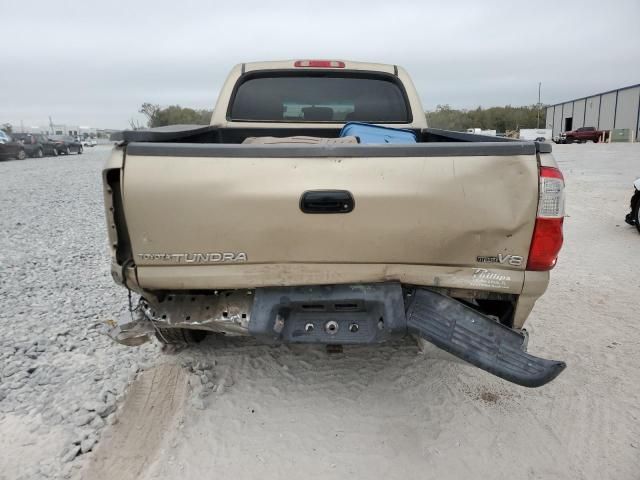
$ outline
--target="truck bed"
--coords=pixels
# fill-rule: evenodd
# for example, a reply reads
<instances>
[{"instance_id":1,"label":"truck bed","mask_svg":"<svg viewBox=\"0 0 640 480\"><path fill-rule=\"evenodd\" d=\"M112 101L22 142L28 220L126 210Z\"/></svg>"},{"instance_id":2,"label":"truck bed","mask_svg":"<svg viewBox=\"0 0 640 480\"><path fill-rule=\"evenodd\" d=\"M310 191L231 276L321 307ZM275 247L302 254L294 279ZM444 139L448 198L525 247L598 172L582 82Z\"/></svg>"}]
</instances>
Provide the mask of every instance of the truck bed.
<instances>
[{"instance_id":1,"label":"truck bed","mask_svg":"<svg viewBox=\"0 0 640 480\"><path fill-rule=\"evenodd\" d=\"M289 128L223 128L206 125L173 125L144 130L127 130L113 134L111 139L125 144L134 143L163 143L233 145L241 144L246 138L264 136L285 137L298 135L334 138L339 137L340 129L334 128L311 128L307 127ZM522 141L508 138L473 134L432 128L412 129L420 146L436 143L444 143L448 145L439 145L439 152L454 152L463 147L465 155L473 150L484 156L491 150L503 155L509 155L521 152L526 154L535 152L546 153L551 152L551 145L546 143ZM360 149L368 147L363 144L353 147L346 147ZM375 145L372 151L379 151L380 146ZM387 145L386 148L399 148L399 146ZM243 145L243 150L251 147ZM419 150L414 146L408 147ZM474 146L464 145L470 143ZM270 146L271 149L279 147Z\"/></svg>"}]
</instances>

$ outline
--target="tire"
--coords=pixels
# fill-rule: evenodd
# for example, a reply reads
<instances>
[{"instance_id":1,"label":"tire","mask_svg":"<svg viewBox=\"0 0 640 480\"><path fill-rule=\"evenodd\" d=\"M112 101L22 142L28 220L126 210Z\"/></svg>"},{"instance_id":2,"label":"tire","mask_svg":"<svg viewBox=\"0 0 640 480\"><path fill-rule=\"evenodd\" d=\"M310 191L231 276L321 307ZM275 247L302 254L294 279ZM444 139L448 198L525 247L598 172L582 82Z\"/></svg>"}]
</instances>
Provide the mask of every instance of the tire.
<instances>
[{"instance_id":1,"label":"tire","mask_svg":"<svg viewBox=\"0 0 640 480\"><path fill-rule=\"evenodd\" d=\"M16 157L18 160L22 160L26 159L27 156L25 151L22 149L20 150L19 150Z\"/></svg>"},{"instance_id":2,"label":"tire","mask_svg":"<svg viewBox=\"0 0 640 480\"><path fill-rule=\"evenodd\" d=\"M83 148L84 147L80 146L78 152L77 151L78 155L83 153Z\"/></svg>"},{"instance_id":3,"label":"tire","mask_svg":"<svg viewBox=\"0 0 640 480\"><path fill-rule=\"evenodd\" d=\"M632 218L635 220L635 225L639 233L640 233L640 195L636 194L636 201L631 213Z\"/></svg>"},{"instance_id":4,"label":"tire","mask_svg":"<svg viewBox=\"0 0 640 480\"><path fill-rule=\"evenodd\" d=\"M207 336L208 332L201 330L197 330L178 328L157 328L156 337L161 343L166 344L173 345L177 344L182 345L191 345L199 343Z\"/></svg>"},{"instance_id":5,"label":"tire","mask_svg":"<svg viewBox=\"0 0 640 480\"><path fill-rule=\"evenodd\" d=\"M597 138L593 140L593 143L599 143L599 138Z\"/></svg>"},{"instance_id":6,"label":"tire","mask_svg":"<svg viewBox=\"0 0 640 480\"><path fill-rule=\"evenodd\" d=\"M68 155L72 154L71 153L70 147L68 145L65 150L65 154Z\"/></svg>"},{"instance_id":7,"label":"tire","mask_svg":"<svg viewBox=\"0 0 640 480\"><path fill-rule=\"evenodd\" d=\"M42 158L44 155L43 149L42 148L38 148L35 156L38 158Z\"/></svg>"}]
</instances>

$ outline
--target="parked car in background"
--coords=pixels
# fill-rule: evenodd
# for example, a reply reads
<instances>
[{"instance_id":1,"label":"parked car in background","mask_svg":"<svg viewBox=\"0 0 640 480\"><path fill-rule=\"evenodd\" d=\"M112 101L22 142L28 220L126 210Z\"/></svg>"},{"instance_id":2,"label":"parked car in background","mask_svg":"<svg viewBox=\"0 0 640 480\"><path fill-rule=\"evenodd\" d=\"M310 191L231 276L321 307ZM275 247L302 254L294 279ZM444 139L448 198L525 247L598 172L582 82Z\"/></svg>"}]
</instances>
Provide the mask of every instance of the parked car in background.
<instances>
[{"instance_id":1,"label":"parked car in background","mask_svg":"<svg viewBox=\"0 0 640 480\"><path fill-rule=\"evenodd\" d=\"M0 160L4 160L12 158L16 158L20 160L25 159L27 155L24 146L20 142L16 140L9 134L3 131L0 131Z\"/></svg>"},{"instance_id":2,"label":"parked car in background","mask_svg":"<svg viewBox=\"0 0 640 480\"><path fill-rule=\"evenodd\" d=\"M556 143L570 144L571 143L583 143L587 141L592 141L597 144L601 140L606 141L608 137L609 133L608 131L598 130L594 127L582 127L575 130L562 133L556 141Z\"/></svg>"},{"instance_id":3,"label":"parked car in background","mask_svg":"<svg viewBox=\"0 0 640 480\"><path fill-rule=\"evenodd\" d=\"M625 222L631 225L635 225L640 233L640 177L634 181L634 193L632 196L630 203L631 212L625 216Z\"/></svg>"},{"instance_id":4,"label":"parked car in background","mask_svg":"<svg viewBox=\"0 0 640 480\"><path fill-rule=\"evenodd\" d=\"M83 146L93 147L97 145L97 141L94 139L90 138L86 138L81 141Z\"/></svg>"},{"instance_id":5,"label":"parked car in background","mask_svg":"<svg viewBox=\"0 0 640 480\"><path fill-rule=\"evenodd\" d=\"M83 153L83 146L81 142L77 141L74 137L70 136L60 135L55 135L48 137L54 142L57 153L69 155L73 152L80 154Z\"/></svg>"},{"instance_id":6,"label":"parked car in background","mask_svg":"<svg viewBox=\"0 0 640 480\"><path fill-rule=\"evenodd\" d=\"M28 156L41 158L46 155L52 155L57 156L58 153L55 147L54 142L45 135L41 134L21 133L15 133L17 134L12 134L13 138L23 144L25 151Z\"/></svg>"}]
</instances>

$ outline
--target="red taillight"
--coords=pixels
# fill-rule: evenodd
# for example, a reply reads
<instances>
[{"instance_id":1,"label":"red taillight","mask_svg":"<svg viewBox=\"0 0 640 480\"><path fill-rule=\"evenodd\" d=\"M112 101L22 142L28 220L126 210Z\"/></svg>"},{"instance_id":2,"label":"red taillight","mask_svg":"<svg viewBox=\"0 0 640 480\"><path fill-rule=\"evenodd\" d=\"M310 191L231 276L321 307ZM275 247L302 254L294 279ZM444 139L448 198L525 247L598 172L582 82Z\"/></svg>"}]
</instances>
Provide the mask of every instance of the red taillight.
<instances>
[{"instance_id":1,"label":"red taillight","mask_svg":"<svg viewBox=\"0 0 640 480\"><path fill-rule=\"evenodd\" d=\"M563 234L562 230L563 222L563 218L554 219L537 218L536 221L527 266L527 270L542 271L547 271L554 267L563 242Z\"/></svg>"},{"instance_id":2,"label":"red taillight","mask_svg":"<svg viewBox=\"0 0 640 480\"><path fill-rule=\"evenodd\" d=\"M546 167L542 166L539 170L540 170L540 177L543 178L552 178L559 179L563 181L564 181L563 175L559 169L552 167Z\"/></svg>"},{"instance_id":3,"label":"red taillight","mask_svg":"<svg viewBox=\"0 0 640 480\"><path fill-rule=\"evenodd\" d=\"M294 67L304 67L327 68L345 68L345 64L343 61L327 60L298 60L294 62Z\"/></svg>"},{"instance_id":4,"label":"red taillight","mask_svg":"<svg viewBox=\"0 0 640 480\"><path fill-rule=\"evenodd\" d=\"M564 182L562 174L558 169L550 167L540 167L540 176L538 210L527 265L527 270L546 271L554 267L563 242L563 227L565 195L564 190Z\"/></svg>"}]
</instances>

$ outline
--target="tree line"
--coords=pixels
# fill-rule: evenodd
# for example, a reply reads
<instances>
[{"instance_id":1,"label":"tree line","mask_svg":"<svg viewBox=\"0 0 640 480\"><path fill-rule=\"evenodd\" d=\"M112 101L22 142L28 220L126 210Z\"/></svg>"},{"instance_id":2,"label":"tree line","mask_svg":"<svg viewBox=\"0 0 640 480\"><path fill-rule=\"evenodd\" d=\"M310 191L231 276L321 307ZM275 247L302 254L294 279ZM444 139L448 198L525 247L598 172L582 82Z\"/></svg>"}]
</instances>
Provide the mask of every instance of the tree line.
<instances>
[{"instance_id":1,"label":"tree line","mask_svg":"<svg viewBox=\"0 0 640 480\"><path fill-rule=\"evenodd\" d=\"M484 130L496 130L500 132L516 131L522 128L537 128L538 123L541 128L545 128L545 117L546 109L540 109L538 122L538 109L537 105L514 107L509 105L502 107L493 107L484 109L480 106L473 110L459 109L454 109L447 105L438 105L435 110L426 112L427 121L430 127L450 130L465 131L469 128L480 128Z\"/></svg>"},{"instance_id":2,"label":"tree line","mask_svg":"<svg viewBox=\"0 0 640 480\"><path fill-rule=\"evenodd\" d=\"M143 103L139 111L147 118L147 127L151 128L169 125L182 124L209 125L213 110L187 108L179 105L172 105L165 107L155 104L147 103ZM143 127L132 120L130 121L131 127L136 129Z\"/></svg>"},{"instance_id":3,"label":"tree line","mask_svg":"<svg viewBox=\"0 0 640 480\"><path fill-rule=\"evenodd\" d=\"M536 128L538 121L538 109L536 105L515 107L511 106L485 108L479 107L471 110L461 109L454 109L447 105L438 105L435 110L424 112L430 127L450 130L465 131L469 128L494 129L500 132L514 131L523 128ZM146 118L149 128L178 124L192 124L205 125L210 123L212 111L205 109L194 109L173 105L165 107L156 104L144 103L139 110ZM539 126L544 129L545 121L545 112L543 108L540 112ZM131 127L135 129L143 127L131 120Z\"/></svg>"}]
</instances>

